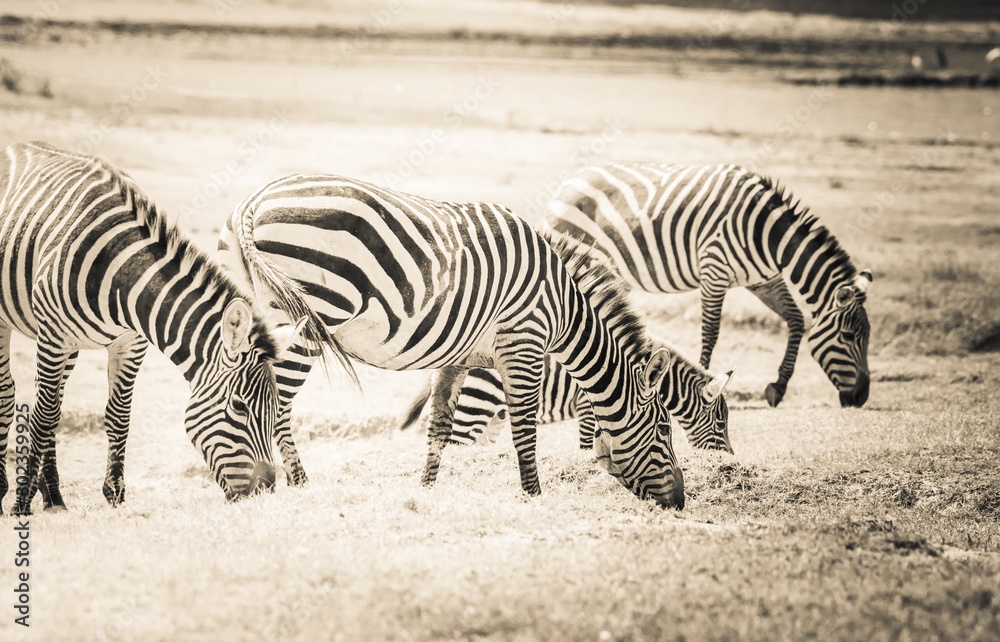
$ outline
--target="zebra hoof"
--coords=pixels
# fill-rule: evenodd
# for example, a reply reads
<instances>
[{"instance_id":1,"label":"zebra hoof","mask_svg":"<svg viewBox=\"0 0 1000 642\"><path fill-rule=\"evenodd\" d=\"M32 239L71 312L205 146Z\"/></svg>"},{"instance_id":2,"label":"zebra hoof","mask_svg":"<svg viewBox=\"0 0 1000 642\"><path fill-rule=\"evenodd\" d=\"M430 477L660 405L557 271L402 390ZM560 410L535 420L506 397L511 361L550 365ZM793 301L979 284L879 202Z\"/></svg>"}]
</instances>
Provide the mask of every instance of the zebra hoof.
<instances>
[{"instance_id":1,"label":"zebra hoof","mask_svg":"<svg viewBox=\"0 0 1000 642\"><path fill-rule=\"evenodd\" d=\"M785 386L780 387L774 383L768 384L765 390L765 396L768 403L771 407L776 407L781 401L785 392Z\"/></svg>"},{"instance_id":2,"label":"zebra hoof","mask_svg":"<svg viewBox=\"0 0 1000 642\"><path fill-rule=\"evenodd\" d=\"M52 504L54 505L44 507L44 511L48 513L54 513L65 512L68 510L65 504Z\"/></svg>"},{"instance_id":3,"label":"zebra hoof","mask_svg":"<svg viewBox=\"0 0 1000 642\"><path fill-rule=\"evenodd\" d=\"M19 504L15 504L11 511L11 516L16 517L26 517L32 515L30 505Z\"/></svg>"},{"instance_id":4,"label":"zebra hoof","mask_svg":"<svg viewBox=\"0 0 1000 642\"><path fill-rule=\"evenodd\" d=\"M103 487L103 493L108 504L113 507L116 507L121 504L124 503L126 494L124 486L106 486Z\"/></svg>"}]
</instances>

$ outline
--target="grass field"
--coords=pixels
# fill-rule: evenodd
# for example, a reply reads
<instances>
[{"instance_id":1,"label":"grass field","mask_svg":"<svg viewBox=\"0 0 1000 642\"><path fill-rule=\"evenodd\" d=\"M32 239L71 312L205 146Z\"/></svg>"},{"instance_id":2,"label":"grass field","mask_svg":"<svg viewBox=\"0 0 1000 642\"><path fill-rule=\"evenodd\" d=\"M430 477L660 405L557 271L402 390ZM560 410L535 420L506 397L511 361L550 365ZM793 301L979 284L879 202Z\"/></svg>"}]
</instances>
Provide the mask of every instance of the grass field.
<instances>
[{"instance_id":1,"label":"grass field","mask_svg":"<svg viewBox=\"0 0 1000 642\"><path fill-rule=\"evenodd\" d=\"M68 386L58 448L67 513L35 515L30 521L31 629L16 626L13 606L0 606L1 640L715 640L994 640L1000 638L1000 160L1000 100L996 91L808 86L788 81L853 70L857 54L764 54L768 64L754 64L755 50L719 49L709 39L696 51L507 39L299 37L289 33L129 30L64 22L33 31L3 22L0 50L17 82L0 91L0 144L35 138L98 152L126 170L209 251L225 217L253 188L300 169L343 173L438 198L499 200L534 221L560 178L584 164L615 158L751 164L782 181L830 227L860 266L872 268L871 398L863 409L840 409L833 386L805 351L780 408L768 409L761 392L775 375L785 343L781 323L744 292L730 293L712 369L738 368L727 392L734 456L697 453L675 438L689 494L684 511L662 511L635 498L576 447L575 423L548 425L539 436L540 498L523 497L509 433L491 448L447 448L436 487L419 487L426 437L396 430L399 417L428 375L359 368L364 394L354 393L345 379L313 377L296 401L294 430L311 482L306 486L227 505L181 428L187 391L180 373L160 354L150 354L138 380L123 507L109 509L100 493L107 447L100 429L107 387L103 352L84 354ZM403 30L468 20L472 26L550 34L543 2L486 3L479 14L468 4L433 0L393 23ZM645 15L650 33L667 34L672 15L696 36L727 14L651 8L618 9L582 6L554 31L617 30ZM959 60L980 60L1000 24L924 23L900 26L879 69L903 69L907 41L946 40ZM670 297L636 296L651 328L695 357L699 346L697 293ZM801 43L826 27L877 35L876 23L751 12L722 24L738 43L780 23ZM247 2L231 5L230 22L312 24L320 4ZM146 6L136 19L218 22L211 2L175 2ZM9 601L16 579L17 520L0 518L0 588ZM15 336L13 364L19 404L32 402L33 343ZM56 20L118 19L123 2L63 3ZM342 19L363 29L380 3L346 3ZM37 5L14 1L8 11L31 15Z\"/></svg>"}]
</instances>

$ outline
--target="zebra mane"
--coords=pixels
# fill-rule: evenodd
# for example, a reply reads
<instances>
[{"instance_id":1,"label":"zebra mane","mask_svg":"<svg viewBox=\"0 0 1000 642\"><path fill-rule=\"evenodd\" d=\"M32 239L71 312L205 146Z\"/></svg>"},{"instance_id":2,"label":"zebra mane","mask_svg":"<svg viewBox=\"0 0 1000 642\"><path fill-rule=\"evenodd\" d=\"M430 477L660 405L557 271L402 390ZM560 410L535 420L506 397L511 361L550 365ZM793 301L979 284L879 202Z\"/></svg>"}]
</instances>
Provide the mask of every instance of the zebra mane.
<instances>
[{"instance_id":1,"label":"zebra mane","mask_svg":"<svg viewBox=\"0 0 1000 642\"><path fill-rule=\"evenodd\" d=\"M592 249L566 237L554 237L546 232L539 232L562 262L599 317L607 323L612 333L620 340L624 354L642 359L648 358L652 351L652 342L647 333L645 323L629 302L630 287L620 276L594 254Z\"/></svg>"},{"instance_id":2,"label":"zebra mane","mask_svg":"<svg viewBox=\"0 0 1000 642\"><path fill-rule=\"evenodd\" d=\"M848 254L839 243L835 237L819 220L816 216L809 213L809 208L801 203L801 199L794 199L790 191L778 181L765 176L756 175L766 190L773 190L777 199L789 209L796 219L793 225L800 227L797 236L804 238L811 235L835 256L837 267L846 272L845 279L853 279L857 274L857 270Z\"/></svg>"},{"instance_id":3,"label":"zebra mane","mask_svg":"<svg viewBox=\"0 0 1000 642\"><path fill-rule=\"evenodd\" d=\"M183 269L194 278L201 276L203 289L207 291L221 291L230 299L241 298L255 309L255 299L227 276L213 259L197 246L163 213L158 210L155 205L139 188L135 181L126 173L100 158L91 157L96 168L109 173L113 184L118 190L126 206L130 206L138 222L149 231L151 241L165 247L167 254L178 258ZM276 359L277 348L266 325L258 313L254 312L252 328L249 337L251 346L259 351L265 359Z\"/></svg>"},{"instance_id":4,"label":"zebra mane","mask_svg":"<svg viewBox=\"0 0 1000 642\"><path fill-rule=\"evenodd\" d=\"M688 358L673 344L657 336L651 336L652 350L663 349L675 357L675 363L684 368L694 371L701 377L710 381L713 377L710 372L699 363Z\"/></svg>"}]
</instances>

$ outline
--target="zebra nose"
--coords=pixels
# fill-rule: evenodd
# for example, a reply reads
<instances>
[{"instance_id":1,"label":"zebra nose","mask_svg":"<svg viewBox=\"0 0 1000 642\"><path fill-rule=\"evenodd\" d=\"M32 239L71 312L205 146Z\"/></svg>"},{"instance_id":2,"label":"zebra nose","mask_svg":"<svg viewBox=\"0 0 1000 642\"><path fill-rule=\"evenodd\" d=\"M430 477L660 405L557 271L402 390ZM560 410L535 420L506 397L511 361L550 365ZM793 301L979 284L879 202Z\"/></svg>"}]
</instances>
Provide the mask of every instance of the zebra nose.
<instances>
[{"instance_id":1,"label":"zebra nose","mask_svg":"<svg viewBox=\"0 0 1000 642\"><path fill-rule=\"evenodd\" d=\"M855 385L853 389L849 391L842 391L840 394L840 402L842 407L860 407L865 404L869 396L870 378L868 372L862 372L858 377Z\"/></svg>"},{"instance_id":2,"label":"zebra nose","mask_svg":"<svg viewBox=\"0 0 1000 642\"><path fill-rule=\"evenodd\" d=\"M258 461L255 465L251 475L250 485L248 494L252 495L264 491L274 492L276 473L274 466L264 461Z\"/></svg>"},{"instance_id":3,"label":"zebra nose","mask_svg":"<svg viewBox=\"0 0 1000 642\"><path fill-rule=\"evenodd\" d=\"M685 503L685 495L683 474L679 466L674 469L674 477L673 500L674 507L678 510L683 510Z\"/></svg>"}]
</instances>

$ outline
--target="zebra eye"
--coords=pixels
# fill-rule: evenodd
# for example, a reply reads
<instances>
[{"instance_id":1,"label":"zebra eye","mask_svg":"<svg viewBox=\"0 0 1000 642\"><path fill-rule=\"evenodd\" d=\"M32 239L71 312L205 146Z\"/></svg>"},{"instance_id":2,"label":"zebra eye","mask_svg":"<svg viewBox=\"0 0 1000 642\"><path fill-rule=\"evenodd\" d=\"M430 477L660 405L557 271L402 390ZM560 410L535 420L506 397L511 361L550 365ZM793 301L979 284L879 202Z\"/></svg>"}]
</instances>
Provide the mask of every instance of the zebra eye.
<instances>
[{"instance_id":1,"label":"zebra eye","mask_svg":"<svg viewBox=\"0 0 1000 642\"><path fill-rule=\"evenodd\" d=\"M848 342L852 342L855 340L856 336L855 332L849 331L841 331L841 337L844 341Z\"/></svg>"},{"instance_id":2,"label":"zebra eye","mask_svg":"<svg viewBox=\"0 0 1000 642\"><path fill-rule=\"evenodd\" d=\"M234 411L239 414L244 415L248 415L249 411L247 405L242 400L237 398L233 398L231 405Z\"/></svg>"}]
</instances>

